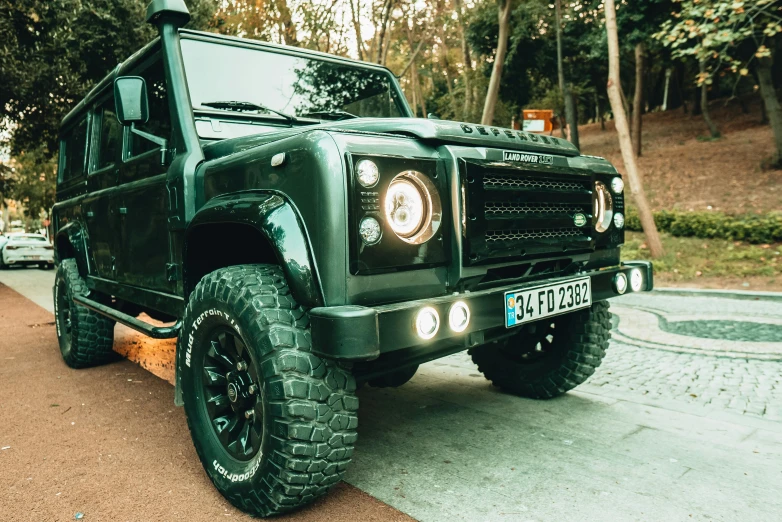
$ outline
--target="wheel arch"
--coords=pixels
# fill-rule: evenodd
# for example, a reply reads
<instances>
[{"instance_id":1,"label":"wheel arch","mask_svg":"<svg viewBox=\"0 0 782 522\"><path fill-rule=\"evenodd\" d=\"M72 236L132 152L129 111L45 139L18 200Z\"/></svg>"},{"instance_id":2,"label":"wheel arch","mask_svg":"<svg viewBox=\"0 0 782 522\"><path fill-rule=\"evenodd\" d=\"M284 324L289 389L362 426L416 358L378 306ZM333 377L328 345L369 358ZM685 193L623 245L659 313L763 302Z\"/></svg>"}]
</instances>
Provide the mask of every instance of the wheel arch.
<instances>
[{"instance_id":1,"label":"wheel arch","mask_svg":"<svg viewBox=\"0 0 782 522\"><path fill-rule=\"evenodd\" d=\"M203 276L217 269L240 264L278 264L284 272L293 296L300 305L307 307L324 306L323 294L308 236L297 211L293 204L281 194L269 191L249 191L218 196L208 201L196 214L186 230L183 254L183 282L186 299Z\"/></svg>"},{"instance_id":2,"label":"wheel arch","mask_svg":"<svg viewBox=\"0 0 782 522\"><path fill-rule=\"evenodd\" d=\"M58 230L54 240L55 254L55 261L58 263L65 259L75 258L80 274L86 275L89 271L85 241L84 232L80 224L75 221L71 221Z\"/></svg>"}]
</instances>

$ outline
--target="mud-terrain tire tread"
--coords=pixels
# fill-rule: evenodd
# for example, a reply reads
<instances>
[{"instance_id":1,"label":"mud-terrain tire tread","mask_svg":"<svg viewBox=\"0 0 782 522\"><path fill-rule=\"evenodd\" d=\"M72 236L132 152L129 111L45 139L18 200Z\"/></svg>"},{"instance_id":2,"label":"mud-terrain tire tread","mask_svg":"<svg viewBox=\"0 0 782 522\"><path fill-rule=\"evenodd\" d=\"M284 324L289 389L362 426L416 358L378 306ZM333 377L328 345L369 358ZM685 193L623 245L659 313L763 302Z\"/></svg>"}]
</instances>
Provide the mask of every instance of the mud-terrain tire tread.
<instances>
[{"instance_id":1,"label":"mud-terrain tire tread","mask_svg":"<svg viewBox=\"0 0 782 522\"><path fill-rule=\"evenodd\" d=\"M550 399L561 395L585 382L601 364L609 345L611 325L611 315L608 301L599 301L587 309L573 312L567 316L566 328L557 328L556 335L566 335L556 341L565 343L567 350L560 364L548 372L532 375L519 371L519 367L511 362L496 344L469 349L469 353L481 373L496 386L506 392L525 397L536 399Z\"/></svg>"},{"instance_id":2,"label":"mud-terrain tire tread","mask_svg":"<svg viewBox=\"0 0 782 522\"><path fill-rule=\"evenodd\" d=\"M222 494L237 508L257 516L265 517L291 511L321 496L342 479L351 459L357 437L357 419L358 401L355 380L349 371L332 361L318 357L312 353L308 313L293 299L283 272L277 265L241 265L216 270L203 278L194 289L186 309L184 325L189 323L193 306L206 297L216 297L231 305L238 316L253 327L246 331L246 342L261 348L260 371L268 401L272 427L268 462L262 463L257 473L265 473L262 489L257 488L247 493ZM218 474L206 460L201 447L196 443L195 448L211 481L219 489ZM194 432L191 417L187 416L191 436Z\"/></svg>"},{"instance_id":3,"label":"mud-terrain tire tread","mask_svg":"<svg viewBox=\"0 0 782 522\"><path fill-rule=\"evenodd\" d=\"M71 347L68 354L63 353L63 359L69 367L79 369L97 366L120 359L120 355L113 351L114 331L115 322L107 317L89 309L71 302ZM61 261L58 271L57 280L61 276L65 281L67 298L71 300L74 295L89 296L89 290L84 279L80 276L77 264L75 259L66 259Z\"/></svg>"}]
</instances>

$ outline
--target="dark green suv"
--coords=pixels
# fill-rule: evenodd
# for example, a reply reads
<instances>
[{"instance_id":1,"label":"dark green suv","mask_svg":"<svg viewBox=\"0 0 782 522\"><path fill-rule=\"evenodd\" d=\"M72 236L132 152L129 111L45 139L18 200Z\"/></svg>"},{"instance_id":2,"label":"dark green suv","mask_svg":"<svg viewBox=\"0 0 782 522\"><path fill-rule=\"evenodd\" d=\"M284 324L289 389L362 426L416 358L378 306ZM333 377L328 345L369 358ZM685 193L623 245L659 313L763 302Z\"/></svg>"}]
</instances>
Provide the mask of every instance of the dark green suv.
<instances>
[{"instance_id":1,"label":"dark green suv","mask_svg":"<svg viewBox=\"0 0 782 522\"><path fill-rule=\"evenodd\" d=\"M178 337L175 402L184 406L195 447L213 484L238 508L263 516L291 510L323 494L342 477L352 457L357 436L357 385L400 386L413 376L419 364L467 349L485 376L501 389L527 398L551 398L584 382L601 362L611 334L607 298L652 289L652 266L645 262L620 264L625 204L622 179L606 160L584 155L561 139L502 128L414 117L393 75L383 67L310 51L180 29L190 17L182 0L153 0L147 18L159 28L159 36L109 73L63 120L55 223L58 270L54 290L57 332L64 360L74 368L111 361L114 323L119 322L155 338ZM154 325L137 318L143 312L161 321Z\"/></svg>"}]
</instances>

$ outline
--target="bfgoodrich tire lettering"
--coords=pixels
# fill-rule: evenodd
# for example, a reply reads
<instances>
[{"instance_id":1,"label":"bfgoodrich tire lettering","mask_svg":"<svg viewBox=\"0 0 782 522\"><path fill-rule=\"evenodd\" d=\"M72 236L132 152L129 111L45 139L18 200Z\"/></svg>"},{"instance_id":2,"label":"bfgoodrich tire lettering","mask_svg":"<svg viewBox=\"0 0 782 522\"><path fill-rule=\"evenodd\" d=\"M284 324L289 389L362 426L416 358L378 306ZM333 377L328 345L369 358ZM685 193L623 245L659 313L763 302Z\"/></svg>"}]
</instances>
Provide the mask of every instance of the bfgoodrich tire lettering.
<instances>
[{"instance_id":1,"label":"bfgoodrich tire lettering","mask_svg":"<svg viewBox=\"0 0 782 522\"><path fill-rule=\"evenodd\" d=\"M295 509L325 493L341 479L351 459L356 438L358 400L355 395L355 380L349 372L331 361L320 358L311 353L308 315L292 298L280 267L263 265L248 265L220 269L205 276L192 293L186 309L178 350L178 367L180 372L187 419L196 450L207 474L219 491L235 506L254 515L267 516ZM247 459L235 459L220 440L205 405L208 398L204 386L204 361L210 361L208 352L214 333L220 330L231 332L245 347L256 372L261 400L255 411L263 415L263 432L259 450Z\"/></svg>"},{"instance_id":2,"label":"bfgoodrich tire lettering","mask_svg":"<svg viewBox=\"0 0 782 522\"><path fill-rule=\"evenodd\" d=\"M89 291L85 282L79 274L75 259L65 259L60 264L55 278L54 295L56 330L62 356L67 365L73 368L84 368L103 364L118 359L119 355L113 351L113 331L115 322L96 312L75 304L72 300L74 295L87 295Z\"/></svg>"},{"instance_id":3,"label":"bfgoodrich tire lettering","mask_svg":"<svg viewBox=\"0 0 782 522\"><path fill-rule=\"evenodd\" d=\"M608 301L595 302L590 308L539 322L537 326L547 328L538 339L522 331L505 341L478 347L468 351L486 378L504 391L529 398L546 399L561 395L586 381L601 363L609 344L611 324Z\"/></svg>"}]
</instances>

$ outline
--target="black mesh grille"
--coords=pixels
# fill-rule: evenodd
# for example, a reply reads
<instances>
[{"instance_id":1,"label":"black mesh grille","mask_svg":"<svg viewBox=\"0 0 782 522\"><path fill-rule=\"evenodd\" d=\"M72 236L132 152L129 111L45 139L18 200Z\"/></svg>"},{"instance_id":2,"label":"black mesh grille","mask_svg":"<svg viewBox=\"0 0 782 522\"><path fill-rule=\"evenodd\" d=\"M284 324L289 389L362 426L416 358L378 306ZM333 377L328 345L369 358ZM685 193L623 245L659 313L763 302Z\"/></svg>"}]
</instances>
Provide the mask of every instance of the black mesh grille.
<instances>
[{"instance_id":1,"label":"black mesh grille","mask_svg":"<svg viewBox=\"0 0 782 522\"><path fill-rule=\"evenodd\" d=\"M495 230L487 231L484 239L488 242L494 242L513 241L537 239L547 239L573 237L578 237L583 235L583 231L578 228L565 228L563 229L517 229Z\"/></svg>"},{"instance_id":2,"label":"black mesh grille","mask_svg":"<svg viewBox=\"0 0 782 522\"><path fill-rule=\"evenodd\" d=\"M518 201L486 201L484 207L486 216L490 217L508 215L533 214L564 214L571 215L579 212L583 212L583 205L574 204L554 203L520 202Z\"/></svg>"},{"instance_id":3,"label":"black mesh grille","mask_svg":"<svg viewBox=\"0 0 782 522\"><path fill-rule=\"evenodd\" d=\"M495 260L525 259L532 259L536 256L558 254L592 248L592 231L591 227L592 199L591 191L592 175L554 164L543 166L538 165L511 167L478 161L466 161L462 164L465 195L464 263L470 265Z\"/></svg>"},{"instance_id":4,"label":"black mesh grille","mask_svg":"<svg viewBox=\"0 0 782 522\"><path fill-rule=\"evenodd\" d=\"M549 180L545 179L537 179L515 175L495 174L493 173L484 175L483 182L485 188L539 189L557 191L567 191L588 190L589 186L588 183Z\"/></svg>"}]
</instances>

